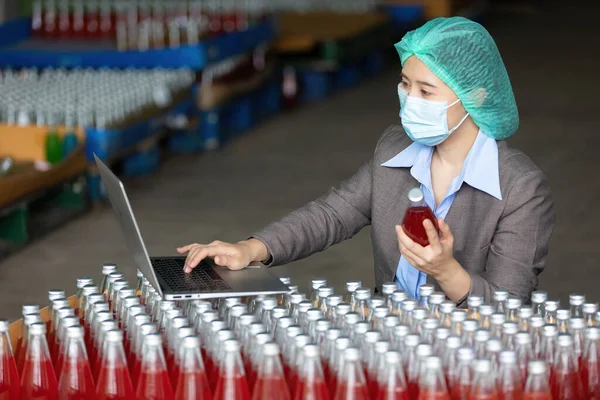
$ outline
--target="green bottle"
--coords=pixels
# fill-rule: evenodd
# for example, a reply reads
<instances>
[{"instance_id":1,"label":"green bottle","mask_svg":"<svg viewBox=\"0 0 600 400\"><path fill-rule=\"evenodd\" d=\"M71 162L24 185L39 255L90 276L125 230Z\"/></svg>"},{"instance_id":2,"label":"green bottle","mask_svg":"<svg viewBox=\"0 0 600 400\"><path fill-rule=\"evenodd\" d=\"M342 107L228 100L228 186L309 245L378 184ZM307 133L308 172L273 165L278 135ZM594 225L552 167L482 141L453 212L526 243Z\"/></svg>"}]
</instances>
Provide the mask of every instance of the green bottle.
<instances>
[{"instance_id":1,"label":"green bottle","mask_svg":"<svg viewBox=\"0 0 600 400\"><path fill-rule=\"evenodd\" d=\"M51 164L58 164L62 159L63 154L62 145L62 141L60 136L55 130L51 130L47 133L46 140L46 160Z\"/></svg>"}]
</instances>

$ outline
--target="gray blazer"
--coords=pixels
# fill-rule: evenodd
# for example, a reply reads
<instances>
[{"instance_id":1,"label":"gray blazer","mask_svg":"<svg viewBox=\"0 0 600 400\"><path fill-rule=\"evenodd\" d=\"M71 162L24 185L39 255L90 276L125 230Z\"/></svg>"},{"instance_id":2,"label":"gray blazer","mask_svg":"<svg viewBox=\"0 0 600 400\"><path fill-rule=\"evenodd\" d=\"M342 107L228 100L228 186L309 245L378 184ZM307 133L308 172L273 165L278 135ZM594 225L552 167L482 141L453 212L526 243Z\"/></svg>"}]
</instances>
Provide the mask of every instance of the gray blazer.
<instances>
[{"instance_id":1,"label":"gray blazer","mask_svg":"<svg viewBox=\"0 0 600 400\"><path fill-rule=\"evenodd\" d=\"M498 159L502 201L463 183L445 219L454 234L454 256L471 277L471 286L468 294L458 304L463 306L470 294L482 295L490 303L495 289L504 289L528 303L532 291L537 287L539 274L544 268L548 251L548 244L555 224L555 213L549 185L545 176L526 155L510 147L503 141L498 141ZM411 175L409 168L387 168L380 165L399 153L412 143L400 126L392 125L380 137L372 159L363 165L356 174L326 194L252 235L266 244L271 256L267 265L272 266L285 264L311 255L352 237L364 227L370 224L373 250L376 285L380 290L382 283L394 280L400 255L394 226L401 222L408 203L407 191L420 185Z\"/></svg>"}]
</instances>

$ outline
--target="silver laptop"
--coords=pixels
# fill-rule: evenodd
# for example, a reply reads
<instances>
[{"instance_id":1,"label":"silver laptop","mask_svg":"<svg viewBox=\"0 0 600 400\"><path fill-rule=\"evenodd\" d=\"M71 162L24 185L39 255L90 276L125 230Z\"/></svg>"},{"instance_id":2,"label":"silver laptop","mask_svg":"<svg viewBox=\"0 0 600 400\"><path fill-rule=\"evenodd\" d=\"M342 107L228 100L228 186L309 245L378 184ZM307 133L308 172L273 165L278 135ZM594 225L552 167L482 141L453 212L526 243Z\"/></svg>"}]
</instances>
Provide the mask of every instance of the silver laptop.
<instances>
[{"instance_id":1,"label":"silver laptop","mask_svg":"<svg viewBox=\"0 0 600 400\"><path fill-rule=\"evenodd\" d=\"M198 299L284 293L290 290L278 278L266 271L266 268L251 266L239 271L234 271L214 265L211 260L204 260L190 274L184 273L183 268L186 257L177 256L173 257L149 257L148 253L135 218L123 184L114 174L98 157L94 155L98 169L117 219L121 226L127 245L133 256L135 264L152 286L167 300Z\"/></svg>"}]
</instances>

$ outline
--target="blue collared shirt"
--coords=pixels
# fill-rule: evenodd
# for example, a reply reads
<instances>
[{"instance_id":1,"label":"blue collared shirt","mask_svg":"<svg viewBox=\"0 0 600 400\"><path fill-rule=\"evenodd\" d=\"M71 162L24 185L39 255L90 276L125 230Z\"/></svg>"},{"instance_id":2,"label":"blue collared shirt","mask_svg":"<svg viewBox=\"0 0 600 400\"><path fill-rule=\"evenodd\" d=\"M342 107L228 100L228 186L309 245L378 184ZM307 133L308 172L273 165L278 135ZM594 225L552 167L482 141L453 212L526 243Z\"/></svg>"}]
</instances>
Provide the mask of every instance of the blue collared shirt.
<instances>
[{"instance_id":1,"label":"blue collared shirt","mask_svg":"<svg viewBox=\"0 0 600 400\"><path fill-rule=\"evenodd\" d=\"M425 201L438 218L445 218L459 189L465 183L502 201L500 186L498 159L498 149L496 141L479 131L476 139L465 160L460 174L451 183L448 191L437 208L432 187L430 167L434 148L416 143L410 145L394 157L381 165L385 167L402 168L410 168L411 175L420 183L420 187L424 194ZM398 265L395 280L400 289L406 290L411 297L418 299L418 288L426 282L427 275L414 267L401 255Z\"/></svg>"}]
</instances>

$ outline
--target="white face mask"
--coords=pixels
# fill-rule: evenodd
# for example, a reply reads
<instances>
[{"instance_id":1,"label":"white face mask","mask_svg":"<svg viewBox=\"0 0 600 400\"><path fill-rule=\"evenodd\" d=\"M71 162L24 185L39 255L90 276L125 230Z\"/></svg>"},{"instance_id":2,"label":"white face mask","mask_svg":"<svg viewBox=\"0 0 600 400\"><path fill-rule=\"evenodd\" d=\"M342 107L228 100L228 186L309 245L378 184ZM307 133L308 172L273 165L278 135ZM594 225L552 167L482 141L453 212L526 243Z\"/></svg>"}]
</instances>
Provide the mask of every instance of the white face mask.
<instances>
[{"instance_id":1,"label":"white face mask","mask_svg":"<svg viewBox=\"0 0 600 400\"><path fill-rule=\"evenodd\" d=\"M460 99L449 105L444 101L431 101L408 95L407 92L398 86L398 92L401 108L400 115L404 129L409 137L415 142L428 146L435 146L441 143L449 137L469 116L468 112L457 126L451 129L448 128L447 111L449 108L460 102Z\"/></svg>"}]
</instances>

